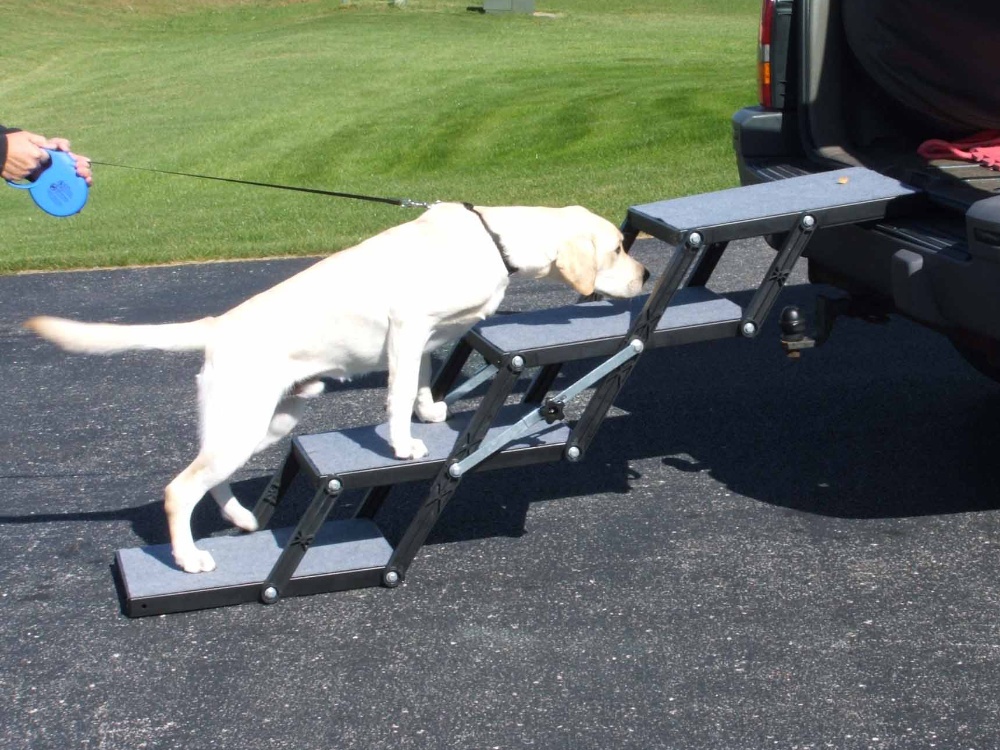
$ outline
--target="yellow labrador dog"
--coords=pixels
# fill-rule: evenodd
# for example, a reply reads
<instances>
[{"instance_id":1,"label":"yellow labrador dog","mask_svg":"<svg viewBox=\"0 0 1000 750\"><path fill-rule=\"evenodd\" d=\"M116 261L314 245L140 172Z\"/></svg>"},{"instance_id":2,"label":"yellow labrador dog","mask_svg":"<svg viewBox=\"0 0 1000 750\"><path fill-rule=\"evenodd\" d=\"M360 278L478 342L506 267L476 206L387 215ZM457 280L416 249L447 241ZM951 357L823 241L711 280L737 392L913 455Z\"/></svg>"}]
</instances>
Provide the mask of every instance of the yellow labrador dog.
<instances>
[{"instance_id":1,"label":"yellow labrador dog","mask_svg":"<svg viewBox=\"0 0 1000 750\"><path fill-rule=\"evenodd\" d=\"M473 207L462 203L435 204L417 219L388 230L352 248L338 252L221 315L183 323L155 325L123 325L79 322L40 316L26 322L28 329L70 351L105 354L127 350L205 351L204 365L198 379L201 452L165 489L165 507L175 563L186 572L210 571L216 566L210 554L196 548L189 524L193 508L209 491L230 523L249 532L258 528L253 515L236 500L226 480L255 453L287 435L297 423L305 399L323 392L319 377L347 378L387 367L389 373L387 403L391 448L399 459L416 459L427 455L425 444L411 436L412 413L428 423L446 420L446 404L433 401L430 388L430 353L497 310L513 272L529 278L560 278L582 294L598 293L614 297L636 296L649 273L622 249L622 235L614 225L581 207Z\"/></svg>"}]
</instances>

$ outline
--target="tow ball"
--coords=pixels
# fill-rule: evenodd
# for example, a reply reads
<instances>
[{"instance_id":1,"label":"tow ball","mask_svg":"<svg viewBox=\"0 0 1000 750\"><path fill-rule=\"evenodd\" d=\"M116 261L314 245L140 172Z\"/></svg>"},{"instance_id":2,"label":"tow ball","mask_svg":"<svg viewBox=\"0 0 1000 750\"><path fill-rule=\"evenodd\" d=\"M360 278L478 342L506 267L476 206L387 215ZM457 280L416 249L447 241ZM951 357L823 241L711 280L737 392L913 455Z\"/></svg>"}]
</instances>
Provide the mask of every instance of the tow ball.
<instances>
[{"instance_id":1,"label":"tow ball","mask_svg":"<svg viewBox=\"0 0 1000 750\"><path fill-rule=\"evenodd\" d=\"M805 317L798 306L787 306L781 310L779 322L781 334L781 345L787 357L791 359L800 359L802 350L815 347L817 343L816 339L807 334L807 322Z\"/></svg>"},{"instance_id":2,"label":"tow ball","mask_svg":"<svg viewBox=\"0 0 1000 750\"><path fill-rule=\"evenodd\" d=\"M822 294L816 298L815 327L810 335L807 319L798 306L787 306L781 311L779 322L782 349L790 359L800 359L802 351L823 345L830 336L836 319L841 316L857 318L869 323L884 324L889 321L888 310L875 300L845 296L829 296Z\"/></svg>"}]
</instances>

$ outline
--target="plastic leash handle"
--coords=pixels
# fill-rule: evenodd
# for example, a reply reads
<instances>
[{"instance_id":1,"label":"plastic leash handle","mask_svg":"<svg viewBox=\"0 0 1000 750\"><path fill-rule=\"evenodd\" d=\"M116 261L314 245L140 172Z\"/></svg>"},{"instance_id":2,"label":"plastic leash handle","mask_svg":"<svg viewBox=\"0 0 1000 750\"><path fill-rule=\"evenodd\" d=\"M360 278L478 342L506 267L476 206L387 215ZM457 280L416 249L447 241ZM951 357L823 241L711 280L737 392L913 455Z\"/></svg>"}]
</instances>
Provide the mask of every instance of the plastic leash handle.
<instances>
[{"instance_id":1,"label":"plastic leash handle","mask_svg":"<svg viewBox=\"0 0 1000 750\"><path fill-rule=\"evenodd\" d=\"M32 182L22 183L6 181L11 187L29 191L32 199L42 210L51 215L59 217L71 216L81 211L87 201L89 188L85 180L76 173L75 160L67 153L62 151L46 149L50 156L49 163Z\"/></svg>"}]
</instances>

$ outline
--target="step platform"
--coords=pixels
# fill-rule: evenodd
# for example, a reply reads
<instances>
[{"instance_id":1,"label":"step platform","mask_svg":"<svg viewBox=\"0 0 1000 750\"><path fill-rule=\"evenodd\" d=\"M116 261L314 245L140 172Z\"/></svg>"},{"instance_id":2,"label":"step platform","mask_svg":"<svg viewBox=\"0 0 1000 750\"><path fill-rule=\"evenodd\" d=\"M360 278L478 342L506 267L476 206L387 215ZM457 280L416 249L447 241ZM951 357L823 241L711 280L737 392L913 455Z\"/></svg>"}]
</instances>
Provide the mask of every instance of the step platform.
<instances>
[{"instance_id":1,"label":"step platform","mask_svg":"<svg viewBox=\"0 0 1000 750\"><path fill-rule=\"evenodd\" d=\"M622 340L647 301L648 294L625 300L603 300L492 318L478 325L466 335L466 340L490 362L497 365L504 356L515 354L523 357L527 367L561 363L579 359L611 356L621 347ZM648 346L661 347L737 336L742 310L739 305L702 287L686 287L678 290L660 320Z\"/></svg>"},{"instance_id":2,"label":"step platform","mask_svg":"<svg viewBox=\"0 0 1000 750\"><path fill-rule=\"evenodd\" d=\"M117 578L120 586L125 614L130 617L150 616L259 601L261 587L291 536L293 529L285 528L235 536L215 537L198 540L198 546L212 554L217 565L214 571L195 574L186 573L174 565L169 544L119 550L115 558ZM293 596L380 585L382 572L393 550L374 522L362 519L328 522L322 527L283 594Z\"/></svg>"},{"instance_id":3,"label":"step platform","mask_svg":"<svg viewBox=\"0 0 1000 750\"><path fill-rule=\"evenodd\" d=\"M337 478L345 490L432 479L436 476L450 455L456 441L473 416L473 411L451 415L446 422L434 424L414 423L412 427L413 437L423 440L429 451L428 457L414 460L402 460L394 457L389 446L387 424L346 429L341 431L295 437L292 442L292 450L301 467L317 482ZM560 460L570 432L567 424L540 424L534 432L513 442L478 466L476 470L490 470ZM516 423L535 408L528 405L512 404L501 408L483 440L487 441Z\"/></svg>"},{"instance_id":4,"label":"step platform","mask_svg":"<svg viewBox=\"0 0 1000 750\"><path fill-rule=\"evenodd\" d=\"M682 243L690 232L699 231L707 243L717 243L790 231L804 213L812 214L820 227L878 221L894 211L910 209L915 202L927 200L924 193L895 179L862 167L858 167L807 175L715 192L695 195L630 207L626 218L631 227L674 245Z\"/></svg>"},{"instance_id":5,"label":"step platform","mask_svg":"<svg viewBox=\"0 0 1000 750\"><path fill-rule=\"evenodd\" d=\"M233 536L214 537L198 540L199 547L212 553L217 565L216 570L198 574L185 573L175 566L168 544L118 550L114 561L125 615L132 617L150 616L259 601L262 586L294 530L290 527ZM337 477L345 490L434 478L444 464L460 434L471 419L472 412L457 414L440 424L413 423L413 435L425 442L431 454L414 462L394 458L387 443L387 425L358 427L336 432L295 437L291 446L300 466L316 484ZM326 522L317 535L281 597L287 597L378 586L393 550L375 523L365 518ZM533 433L517 439L475 468L479 471L560 460L571 430L566 424L542 424ZM502 408L486 439L508 428L534 409L528 405L514 404Z\"/></svg>"}]
</instances>

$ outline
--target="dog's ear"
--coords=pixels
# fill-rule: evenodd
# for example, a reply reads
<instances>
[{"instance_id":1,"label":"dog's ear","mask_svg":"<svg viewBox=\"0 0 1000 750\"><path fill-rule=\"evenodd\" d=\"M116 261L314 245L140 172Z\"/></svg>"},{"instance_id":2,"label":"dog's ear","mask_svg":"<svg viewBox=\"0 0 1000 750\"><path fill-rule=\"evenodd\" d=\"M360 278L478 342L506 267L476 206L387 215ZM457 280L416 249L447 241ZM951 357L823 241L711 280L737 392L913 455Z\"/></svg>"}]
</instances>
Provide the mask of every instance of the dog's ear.
<instances>
[{"instance_id":1,"label":"dog's ear","mask_svg":"<svg viewBox=\"0 0 1000 750\"><path fill-rule=\"evenodd\" d=\"M558 271L565 281L579 293L586 296L594 293L598 268L595 248L593 238L589 235L581 235L572 239L561 248L557 256L555 264Z\"/></svg>"}]
</instances>

